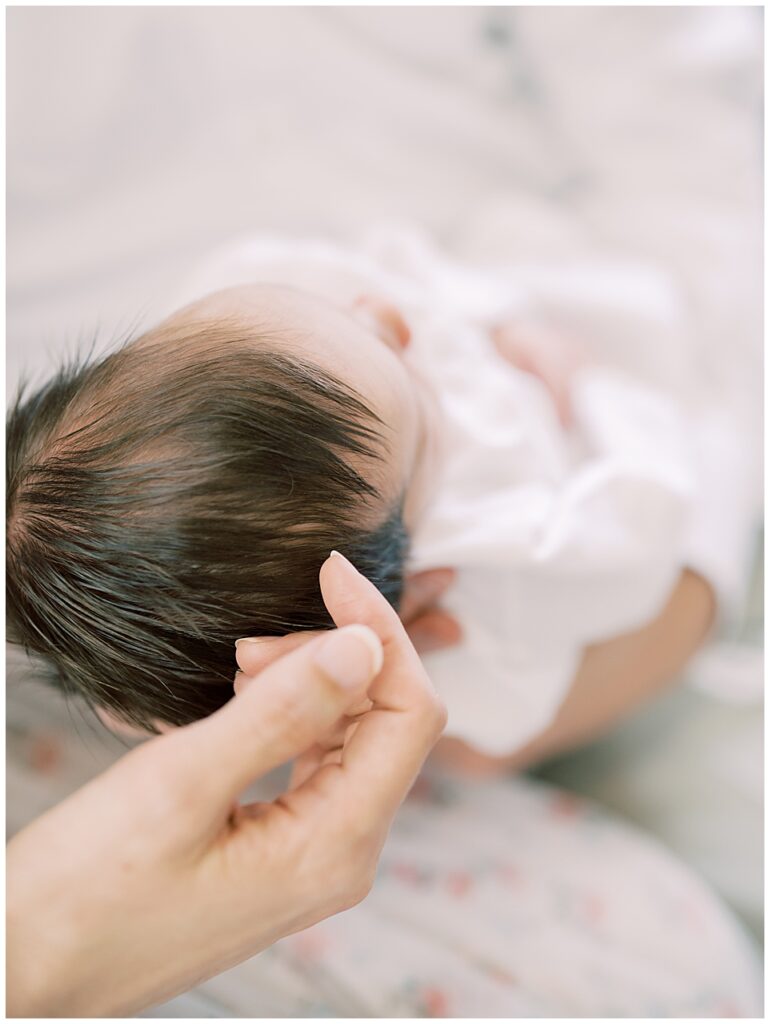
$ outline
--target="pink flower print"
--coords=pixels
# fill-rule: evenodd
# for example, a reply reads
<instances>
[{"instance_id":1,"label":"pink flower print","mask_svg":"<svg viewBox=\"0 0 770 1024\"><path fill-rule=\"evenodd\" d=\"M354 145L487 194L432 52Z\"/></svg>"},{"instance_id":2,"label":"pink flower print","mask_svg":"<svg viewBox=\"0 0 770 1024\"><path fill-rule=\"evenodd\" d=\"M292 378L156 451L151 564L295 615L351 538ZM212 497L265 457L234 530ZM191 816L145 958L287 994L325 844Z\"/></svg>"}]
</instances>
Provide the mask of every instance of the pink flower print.
<instances>
[{"instance_id":1,"label":"pink flower print","mask_svg":"<svg viewBox=\"0 0 770 1024\"><path fill-rule=\"evenodd\" d=\"M300 959L306 961L319 961L328 950L331 944L328 936L320 927L311 927L291 937L288 941L294 954Z\"/></svg>"},{"instance_id":2,"label":"pink flower print","mask_svg":"<svg viewBox=\"0 0 770 1024\"><path fill-rule=\"evenodd\" d=\"M456 898L461 898L465 896L473 886L473 879L470 873L466 871L456 871L449 874L446 881L447 887L452 896Z\"/></svg>"},{"instance_id":3,"label":"pink flower print","mask_svg":"<svg viewBox=\"0 0 770 1024\"><path fill-rule=\"evenodd\" d=\"M516 979L513 974L501 965L493 964L488 964L487 969L489 976L498 983L513 987L516 985Z\"/></svg>"},{"instance_id":4,"label":"pink flower print","mask_svg":"<svg viewBox=\"0 0 770 1024\"><path fill-rule=\"evenodd\" d=\"M573 794L565 791L556 794L552 799L550 805L551 812L554 817L570 819L574 819L584 813L585 807L585 802Z\"/></svg>"},{"instance_id":5,"label":"pink flower print","mask_svg":"<svg viewBox=\"0 0 770 1024\"><path fill-rule=\"evenodd\" d=\"M587 920L592 924L597 924L605 917L606 911L606 906L604 900L596 893L589 892L585 894L583 906L584 913Z\"/></svg>"},{"instance_id":6,"label":"pink flower print","mask_svg":"<svg viewBox=\"0 0 770 1024\"><path fill-rule=\"evenodd\" d=\"M28 762L33 771L43 775L54 775L62 762L62 748L58 739L51 735L42 733L34 737L28 751Z\"/></svg>"},{"instance_id":7,"label":"pink flower print","mask_svg":"<svg viewBox=\"0 0 770 1024\"><path fill-rule=\"evenodd\" d=\"M434 986L430 986L421 990L418 995L420 1009L422 1016L435 1018L440 1017L445 1017L448 1015L449 1001L447 994L441 989Z\"/></svg>"},{"instance_id":8,"label":"pink flower print","mask_svg":"<svg viewBox=\"0 0 770 1024\"><path fill-rule=\"evenodd\" d=\"M520 869L510 864L502 864L497 867L496 874L498 879L504 886L517 887L521 884L522 879Z\"/></svg>"},{"instance_id":9,"label":"pink flower print","mask_svg":"<svg viewBox=\"0 0 770 1024\"><path fill-rule=\"evenodd\" d=\"M391 870L391 874L400 881L410 885L418 887L427 884L427 879L424 874L417 865L402 861L393 863Z\"/></svg>"}]
</instances>

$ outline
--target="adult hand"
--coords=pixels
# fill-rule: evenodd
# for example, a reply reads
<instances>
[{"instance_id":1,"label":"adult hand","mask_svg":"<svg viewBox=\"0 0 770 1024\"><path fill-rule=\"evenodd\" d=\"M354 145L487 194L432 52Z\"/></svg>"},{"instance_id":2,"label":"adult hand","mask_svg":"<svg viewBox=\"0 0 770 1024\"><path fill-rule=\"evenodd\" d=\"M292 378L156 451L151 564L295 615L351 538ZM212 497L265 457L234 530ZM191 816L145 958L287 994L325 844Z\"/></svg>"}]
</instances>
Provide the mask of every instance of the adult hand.
<instances>
[{"instance_id":1,"label":"adult hand","mask_svg":"<svg viewBox=\"0 0 770 1024\"><path fill-rule=\"evenodd\" d=\"M15 1016L127 1015L167 998L251 956L286 935L357 903L368 892L389 824L445 723L445 714L397 615L377 591L341 556L330 556L320 571L323 597L338 629L318 636L275 662L222 709L206 719L151 740L17 835L8 847L8 1015ZM314 741L366 697L368 708L347 731L334 755L273 803L239 806L238 797L256 778L313 747Z\"/></svg>"},{"instance_id":2,"label":"adult hand","mask_svg":"<svg viewBox=\"0 0 770 1024\"><path fill-rule=\"evenodd\" d=\"M435 569L412 574L406 581L399 614L405 629L416 650L421 654L451 646L459 642L461 635L459 623L448 613L438 607L438 602L456 577L453 569ZM237 693L277 659L305 645L321 634L317 631L302 631L278 637L255 637L243 638L236 643L236 656L240 671L236 673L234 684ZM368 704L364 702L348 710L326 733L318 735L316 743L295 760L291 784L296 785L320 766L338 757L342 739L361 713L368 709Z\"/></svg>"},{"instance_id":3,"label":"adult hand","mask_svg":"<svg viewBox=\"0 0 770 1024\"><path fill-rule=\"evenodd\" d=\"M403 625L415 649L422 654L459 643L461 632L459 624L451 615L438 607L438 602L456 577L453 569L435 569L413 574L406 580L399 613ZM320 635L320 631L302 631L278 637L248 637L236 642L236 657L240 671L236 673L234 684L236 692L251 684L254 678L277 659L304 646ZM355 726L357 717L372 705L365 701L352 707L323 734L319 733L316 742L294 761L291 786L297 785L324 763L334 762L340 755L340 748L348 729Z\"/></svg>"},{"instance_id":4,"label":"adult hand","mask_svg":"<svg viewBox=\"0 0 770 1024\"><path fill-rule=\"evenodd\" d=\"M405 629L416 651L422 655L457 644L461 638L461 628L455 617L438 606L441 598L454 581L457 573L451 568L442 568L413 574L406 578L399 614ZM252 676L263 670L278 658L302 646L318 635L321 631L304 631L277 637L250 637L237 641L237 658L240 670L248 676ZM241 684L236 679L236 688Z\"/></svg>"}]
</instances>

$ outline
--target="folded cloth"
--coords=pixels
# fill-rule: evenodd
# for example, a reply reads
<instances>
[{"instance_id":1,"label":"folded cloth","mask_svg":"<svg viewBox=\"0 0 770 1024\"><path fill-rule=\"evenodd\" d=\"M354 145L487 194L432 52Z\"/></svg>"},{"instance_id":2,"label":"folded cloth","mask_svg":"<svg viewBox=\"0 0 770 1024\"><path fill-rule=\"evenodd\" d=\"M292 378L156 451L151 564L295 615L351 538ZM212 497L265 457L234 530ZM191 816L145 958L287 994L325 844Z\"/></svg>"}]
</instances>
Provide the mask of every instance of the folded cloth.
<instances>
[{"instance_id":1,"label":"folded cloth","mask_svg":"<svg viewBox=\"0 0 770 1024\"><path fill-rule=\"evenodd\" d=\"M699 407L691 377L666 350L657 365L652 344L640 360L639 344L608 346L600 281L584 277L581 343L590 345L590 306L597 305L598 361L577 372L571 389L575 425L565 433L544 384L501 359L488 335L491 322L527 311L533 285L505 268L474 269L451 263L412 230L378 230L356 247L272 238L248 238L219 252L189 280L176 304L228 285L264 280L293 284L343 304L372 291L399 306L411 326L412 341L404 357L434 386L443 416L444 471L434 499L412 537L411 571L452 565L459 576L444 604L462 622L462 644L427 656L426 664L449 709L447 732L492 755L516 750L549 724L566 694L586 646L644 625L661 610L684 566L689 565L710 580L724 608L739 588L753 508L729 417ZM638 294L650 311L650 274L641 289L627 288L630 320L638 319L632 296ZM623 334L615 289L611 313L615 332ZM667 293L658 310L674 309Z\"/></svg>"}]
</instances>

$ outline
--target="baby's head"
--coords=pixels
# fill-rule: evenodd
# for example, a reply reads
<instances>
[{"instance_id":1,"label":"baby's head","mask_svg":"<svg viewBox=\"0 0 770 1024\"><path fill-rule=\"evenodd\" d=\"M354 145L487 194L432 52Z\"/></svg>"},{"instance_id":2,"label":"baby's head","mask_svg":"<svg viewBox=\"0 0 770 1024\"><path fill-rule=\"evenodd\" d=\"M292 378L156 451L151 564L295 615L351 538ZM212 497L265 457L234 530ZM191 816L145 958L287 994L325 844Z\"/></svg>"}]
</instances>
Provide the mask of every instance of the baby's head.
<instances>
[{"instance_id":1,"label":"baby's head","mask_svg":"<svg viewBox=\"0 0 770 1024\"><path fill-rule=\"evenodd\" d=\"M183 724L209 714L232 696L235 639L242 636L273 635L330 625L318 587L318 569L332 548L340 549L397 605L400 597L410 522L424 499L431 448L428 408L419 383L398 355L399 335L294 289L263 285L221 291L185 308L131 344L96 363L64 370L36 394L16 402L7 429L7 602L10 636L51 664L57 684L125 722L153 730L159 723Z\"/></svg>"}]
</instances>

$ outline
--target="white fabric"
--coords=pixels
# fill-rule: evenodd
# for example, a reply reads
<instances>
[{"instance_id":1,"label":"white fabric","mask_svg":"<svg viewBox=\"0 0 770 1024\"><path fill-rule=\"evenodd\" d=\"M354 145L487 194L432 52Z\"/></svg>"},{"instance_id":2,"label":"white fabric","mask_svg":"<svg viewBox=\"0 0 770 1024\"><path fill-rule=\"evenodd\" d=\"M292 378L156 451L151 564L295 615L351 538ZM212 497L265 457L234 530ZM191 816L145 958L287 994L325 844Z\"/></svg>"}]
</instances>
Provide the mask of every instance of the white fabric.
<instances>
[{"instance_id":1,"label":"white fabric","mask_svg":"<svg viewBox=\"0 0 770 1024\"><path fill-rule=\"evenodd\" d=\"M281 942L267 952L202 985L197 991L234 1015L265 1017L446 1018L712 1018L755 1015L761 1011L761 974L755 950L705 886L661 846L603 814L598 807L524 778L493 783L461 784L424 776L399 814L385 848L372 893L360 906Z\"/></svg>"},{"instance_id":2,"label":"white fabric","mask_svg":"<svg viewBox=\"0 0 770 1024\"><path fill-rule=\"evenodd\" d=\"M415 533L411 569L453 566L460 574L445 603L462 624L463 640L459 647L429 655L426 663L449 709L448 732L487 752L501 754L515 750L549 724L567 692L585 646L643 625L660 611L685 563L704 573L727 602L741 579L740 558L753 508L734 487L723 500L713 488L704 492L697 467L702 461L712 470L715 456L740 450L740 438L727 426L704 433L699 420L697 373L685 364L677 376L681 353L663 349L658 364L647 350L645 374L636 347L617 343L614 352L598 351L599 364L580 371L574 385L575 431L567 437L544 386L502 360L489 340L487 326L495 318L527 309L531 283L511 270L487 268L483 272L449 263L412 231L385 229L372 232L359 247L264 238L245 240L214 255L175 298L173 306L226 285L258 280L290 283L344 304L372 291L397 303L410 323L413 338L406 356L434 386L443 412L444 471L432 504ZM599 322L606 314L604 267L582 276L583 328L593 303ZM615 330L623 342L622 304L614 297ZM627 318L633 322L637 312L632 286L626 294ZM648 304L650 274L641 271L638 291ZM669 393L640 380L645 376L674 384ZM731 467L729 457L721 457L717 477ZM551 274L556 289L564 281Z\"/></svg>"}]
</instances>

